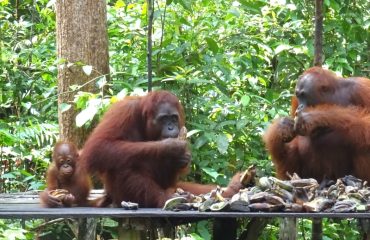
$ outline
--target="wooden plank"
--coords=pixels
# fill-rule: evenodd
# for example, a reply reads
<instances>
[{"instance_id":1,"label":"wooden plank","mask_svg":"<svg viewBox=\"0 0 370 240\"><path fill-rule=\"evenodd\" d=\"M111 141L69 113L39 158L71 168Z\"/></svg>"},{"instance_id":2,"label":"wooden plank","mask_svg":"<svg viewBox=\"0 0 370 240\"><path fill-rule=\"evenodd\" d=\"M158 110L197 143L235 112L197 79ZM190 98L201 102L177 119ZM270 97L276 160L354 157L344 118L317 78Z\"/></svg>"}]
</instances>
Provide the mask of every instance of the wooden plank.
<instances>
[{"instance_id":1,"label":"wooden plank","mask_svg":"<svg viewBox=\"0 0 370 240\"><path fill-rule=\"evenodd\" d=\"M259 217L266 218L287 218L291 217L296 218L370 218L370 213L307 213L263 212L210 212L188 211L167 211L156 208L142 208L138 210L126 210L122 208L99 208L85 207L63 208L44 208L38 205L30 204L12 204L8 205L4 204L0 204L0 218L57 218L61 217L68 218L103 217L132 218L146 218L150 217L163 218L245 218Z\"/></svg>"},{"instance_id":2,"label":"wooden plank","mask_svg":"<svg viewBox=\"0 0 370 240\"><path fill-rule=\"evenodd\" d=\"M0 194L0 204L39 204L39 193L42 191L29 191L31 192L26 192L8 193L4 193ZM94 189L90 192L89 199L95 199L104 195L104 190L100 189Z\"/></svg>"},{"instance_id":3,"label":"wooden plank","mask_svg":"<svg viewBox=\"0 0 370 240\"><path fill-rule=\"evenodd\" d=\"M138 210L125 210L122 208L99 208L85 207L63 208L47 208L41 207L38 201L38 192L27 192L25 193L12 193L0 194L0 218L16 218L20 219L35 218L68 218L105 217L128 218L178 218L189 218L194 220L202 218L204 219L215 218L300 218L358 218L363 219L370 218L370 212L352 213L308 213L276 212L210 212L188 211L165 211L158 208L141 208ZM91 198L99 197L103 194L103 190L97 190L93 189L90 195Z\"/></svg>"}]
</instances>

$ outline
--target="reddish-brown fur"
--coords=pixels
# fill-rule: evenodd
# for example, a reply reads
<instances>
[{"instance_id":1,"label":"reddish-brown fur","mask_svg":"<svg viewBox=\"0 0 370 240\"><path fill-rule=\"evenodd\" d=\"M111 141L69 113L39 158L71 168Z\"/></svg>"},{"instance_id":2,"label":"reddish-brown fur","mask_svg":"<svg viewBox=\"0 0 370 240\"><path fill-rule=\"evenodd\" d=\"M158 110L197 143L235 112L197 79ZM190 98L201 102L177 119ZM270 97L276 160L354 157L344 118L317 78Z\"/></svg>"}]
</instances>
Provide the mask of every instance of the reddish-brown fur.
<instances>
[{"instance_id":1,"label":"reddish-brown fur","mask_svg":"<svg viewBox=\"0 0 370 240\"><path fill-rule=\"evenodd\" d=\"M370 181L370 174L363 170L370 168L370 162L364 161L367 156L366 146L370 147L370 139L367 134L369 125L365 120L369 120L370 94L370 80L362 77L342 78L336 76L333 72L315 66L305 71L299 79L296 88L296 97L292 99L291 115L297 115L296 122L290 117L276 119L268 128L263 137L267 149L271 155L279 178L286 179L288 173L296 172L302 177L313 177L321 181L324 177L335 179L348 174L352 174Z\"/></svg>"},{"instance_id":2,"label":"reddish-brown fur","mask_svg":"<svg viewBox=\"0 0 370 240\"><path fill-rule=\"evenodd\" d=\"M112 200L114 205L119 206L122 201L138 202L140 207L162 207L167 199L172 197L177 187L181 187L186 191L194 193L207 192L216 187L211 185L201 185L190 183L182 183L178 181L180 175L184 173L184 168L190 161L190 155L186 141L173 138L162 139L153 120L160 105L164 103L176 108L179 114L179 129L184 126L184 114L182 106L176 96L166 91L154 91L143 97L129 97L116 103L110 108L89 138L84 146L81 158L89 172L99 174L103 181L108 198ZM237 183L232 182L225 194L230 194L235 186L239 187Z\"/></svg>"},{"instance_id":3,"label":"reddish-brown fur","mask_svg":"<svg viewBox=\"0 0 370 240\"><path fill-rule=\"evenodd\" d=\"M58 142L55 146L53 151L52 160L47 172L46 179L47 187L40 195L40 200L42 205L48 207L65 207L77 205L78 206L86 206L88 201L87 199L91 188L90 179L87 173L80 165L78 151L74 144L67 142ZM60 201L49 194L51 190L62 189L68 190L71 195L69 196L68 200ZM71 174L65 174L65 173L62 167L63 163L68 160L68 164L72 170Z\"/></svg>"},{"instance_id":4,"label":"reddish-brown fur","mask_svg":"<svg viewBox=\"0 0 370 240\"><path fill-rule=\"evenodd\" d=\"M363 77L352 77L346 78L338 77L334 72L318 67L312 67L305 71L299 78L296 86L295 93L296 96L292 98L292 107L291 112L295 112L298 107L315 106L321 104L332 104L344 106L352 105L370 108L370 79Z\"/></svg>"},{"instance_id":5,"label":"reddish-brown fur","mask_svg":"<svg viewBox=\"0 0 370 240\"><path fill-rule=\"evenodd\" d=\"M336 105L319 105L315 107L309 107L303 112L298 114L296 132L300 135L306 136L311 139L311 151L315 154L315 148L318 149L319 143L315 142L321 130L322 131L327 131L320 140L324 142L321 146L322 155L312 163L319 162L325 163L322 171L325 173L332 173L328 175L337 178L348 174L352 174L364 180L370 181L370 115L368 110L360 107L352 106L344 107ZM318 166L311 166L314 170L318 170ZM329 147L325 150L325 145ZM307 150L306 154L310 154Z\"/></svg>"}]
</instances>

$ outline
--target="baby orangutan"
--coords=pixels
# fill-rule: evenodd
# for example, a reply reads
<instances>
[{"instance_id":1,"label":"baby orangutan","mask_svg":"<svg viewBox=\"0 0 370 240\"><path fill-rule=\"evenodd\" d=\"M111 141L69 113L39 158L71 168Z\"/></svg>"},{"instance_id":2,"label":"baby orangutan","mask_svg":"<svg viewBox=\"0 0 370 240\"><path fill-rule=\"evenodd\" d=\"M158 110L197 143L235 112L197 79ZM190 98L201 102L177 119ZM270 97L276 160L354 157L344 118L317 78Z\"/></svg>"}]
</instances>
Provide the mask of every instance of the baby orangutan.
<instances>
[{"instance_id":1,"label":"baby orangutan","mask_svg":"<svg viewBox=\"0 0 370 240\"><path fill-rule=\"evenodd\" d=\"M52 162L48 169L46 179L47 187L40 195L41 204L46 207L60 207L83 206L87 206L88 200L87 200L91 187L90 179L88 175L79 164L79 155L78 150L74 144L69 142L58 142L54 148L52 156Z\"/></svg>"}]
</instances>

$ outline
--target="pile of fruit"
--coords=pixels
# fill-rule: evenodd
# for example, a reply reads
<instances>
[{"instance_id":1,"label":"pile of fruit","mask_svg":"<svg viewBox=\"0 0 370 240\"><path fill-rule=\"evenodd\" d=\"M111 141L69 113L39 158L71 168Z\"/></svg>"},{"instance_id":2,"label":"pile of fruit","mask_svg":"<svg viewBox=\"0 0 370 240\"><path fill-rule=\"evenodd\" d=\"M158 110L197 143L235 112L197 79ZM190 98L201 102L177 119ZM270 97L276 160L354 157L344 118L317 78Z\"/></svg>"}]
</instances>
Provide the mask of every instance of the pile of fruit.
<instances>
[{"instance_id":1,"label":"pile of fruit","mask_svg":"<svg viewBox=\"0 0 370 240\"><path fill-rule=\"evenodd\" d=\"M164 210L171 210L175 211L184 210L213 211L231 211L248 212L250 211L273 212L359 212L368 211L370 207L370 189L364 181L353 176L349 175L334 181L325 180L320 184L313 178L303 179L294 173L289 180L281 180L274 177L265 177L257 178L255 166L251 166L243 174L241 181L245 187L231 198L227 199L222 197L222 189L218 188L214 191L205 195L195 196L189 201L188 198L181 196L181 190L179 190L179 197L175 197L168 200L164 206Z\"/></svg>"}]
</instances>

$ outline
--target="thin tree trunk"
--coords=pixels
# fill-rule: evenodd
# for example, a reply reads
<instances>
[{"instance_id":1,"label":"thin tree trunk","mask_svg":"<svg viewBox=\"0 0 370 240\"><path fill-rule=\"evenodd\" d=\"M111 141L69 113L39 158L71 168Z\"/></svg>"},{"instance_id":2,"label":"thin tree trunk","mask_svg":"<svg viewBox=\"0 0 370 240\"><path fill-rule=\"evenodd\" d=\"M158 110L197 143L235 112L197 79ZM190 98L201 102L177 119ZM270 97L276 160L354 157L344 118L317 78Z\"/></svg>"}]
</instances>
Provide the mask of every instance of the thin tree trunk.
<instances>
[{"instance_id":1,"label":"thin tree trunk","mask_svg":"<svg viewBox=\"0 0 370 240\"><path fill-rule=\"evenodd\" d=\"M323 0L315 0L315 31L314 52L314 66L322 66L323 60Z\"/></svg>"},{"instance_id":2,"label":"thin tree trunk","mask_svg":"<svg viewBox=\"0 0 370 240\"><path fill-rule=\"evenodd\" d=\"M147 0L147 4L148 24L148 28L147 47L147 61L148 81L148 91L151 91L152 89L152 36L153 26L154 6L154 0Z\"/></svg>"},{"instance_id":3,"label":"thin tree trunk","mask_svg":"<svg viewBox=\"0 0 370 240\"><path fill-rule=\"evenodd\" d=\"M314 66L318 66L321 67L323 63L323 0L315 0L315 32L314 53ZM314 219L312 222L312 226L313 230L312 235L312 239L320 239L320 238L322 234L322 219Z\"/></svg>"},{"instance_id":4,"label":"thin tree trunk","mask_svg":"<svg viewBox=\"0 0 370 240\"><path fill-rule=\"evenodd\" d=\"M71 85L81 85L98 76L109 73L108 46L106 11L106 1L102 0L57 0L56 5L57 39L57 50L58 58L61 63L58 67L58 104L59 106L63 103L73 104L73 99L76 92L71 91ZM61 140L66 140L74 142L78 147L82 146L87 134L84 128L77 128L75 122L76 111L73 107L62 113L59 107L58 113ZM90 83L85 85L81 90L83 91L94 92L95 88L95 80ZM82 65L89 65L93 67L92 73L88 76L82 69Z\"/></svg>"}]
</instances>

